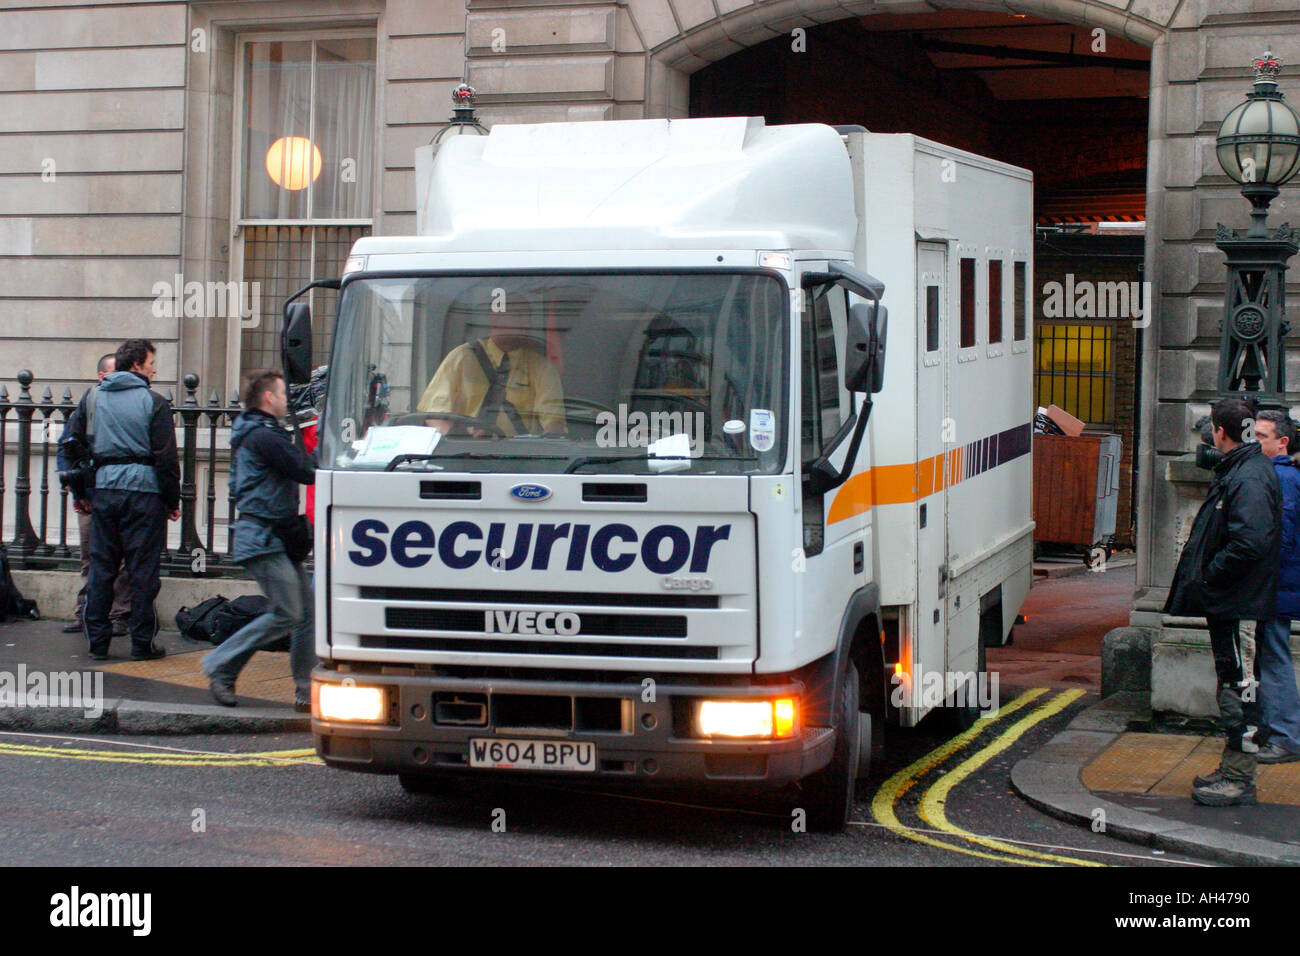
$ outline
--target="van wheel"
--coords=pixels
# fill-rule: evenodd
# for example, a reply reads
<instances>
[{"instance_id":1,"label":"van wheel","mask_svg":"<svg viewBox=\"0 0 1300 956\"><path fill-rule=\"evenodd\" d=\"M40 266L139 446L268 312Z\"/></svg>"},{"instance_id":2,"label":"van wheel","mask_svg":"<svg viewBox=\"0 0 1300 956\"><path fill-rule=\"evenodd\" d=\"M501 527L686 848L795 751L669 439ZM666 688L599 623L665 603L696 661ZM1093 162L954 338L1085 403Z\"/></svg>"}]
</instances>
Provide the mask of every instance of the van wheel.
<instances>
[{"instance_id":1,"label":"van wheel","mask_svg":"<svg viewBox=\"0 0 1300 956\"><path fill-rule=\"evenodd\" d=\"M867 711L860 711L858 721L859 754L856 781L866 780L870 774L870 770L875 752L876 741L874 735L874 726L873 715Z\"/></svg>"},{"instance_id":2,"label":"van wheel","mask_svg":"<svg viewBox=\"0 0 1300 956\"><path fill-rule=\"evenodd\" d=\"M836 730L833 756L829 765L802 781L802 790L809 827L815 831L836 832L842 830L848 819L853 806L855 783L860 774L863 718L868 727L866 733L870 740L870 715L859 711L859 679L856 667L850 659L843 672L836 716Z\"/></svg>"}]
</instances>

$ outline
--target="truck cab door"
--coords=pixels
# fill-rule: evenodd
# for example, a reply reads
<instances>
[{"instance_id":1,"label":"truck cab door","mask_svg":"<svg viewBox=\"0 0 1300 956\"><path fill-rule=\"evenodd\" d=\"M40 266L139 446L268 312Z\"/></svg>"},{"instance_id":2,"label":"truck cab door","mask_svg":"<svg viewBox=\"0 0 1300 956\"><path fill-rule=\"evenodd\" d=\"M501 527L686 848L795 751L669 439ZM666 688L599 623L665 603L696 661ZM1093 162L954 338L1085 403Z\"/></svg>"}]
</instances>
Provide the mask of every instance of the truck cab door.
<instances>
[{"instance_id":1,"label":"truck cab door","mask_svg":"<svg viewBox=\"0 0 1300 956\"><path fill-rule=\"evenodd\" d=\"M844 388L845 345L848 327L849 294L843 286L830 283L803 289L802 308L796 314L800 344L798 394L799 452L803 468L840 439L829 459L837 470L843 468L851 445L847 435L853 424L855 411L862 413L863 399ZM841 615L849 596L870 579L869 524L865 510L844 516L831 512L837 489L820 494L810 493L801 481L802 548L806 574L800 575L802 633L826 634L827 650L834 646ZM826 268L824 262L801 262L805 272Z\"/></svg>"}]
</instances>

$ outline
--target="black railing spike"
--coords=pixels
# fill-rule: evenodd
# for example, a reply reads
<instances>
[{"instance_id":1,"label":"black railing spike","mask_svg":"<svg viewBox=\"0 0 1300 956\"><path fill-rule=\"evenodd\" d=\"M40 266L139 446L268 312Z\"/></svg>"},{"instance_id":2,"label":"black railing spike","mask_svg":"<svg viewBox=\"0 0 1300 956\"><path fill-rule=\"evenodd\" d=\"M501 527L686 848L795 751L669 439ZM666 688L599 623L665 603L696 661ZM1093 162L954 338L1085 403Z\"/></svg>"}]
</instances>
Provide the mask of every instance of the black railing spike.
<instances>
[{"instance_id":1,"label":"black railing spike","mask_svg":"<svg viewBox=\"0 0 1300 956\"><path fill-rule=\"evenodd\" d=\"M42 396L42 403L49 404L53 402L53 396L51 388L47 385L44 390Z\"/></svg>"},{"instance_id":2,"label":"black railing spike","mask_svg":"<svg viewBox=\"0 0 1300 956\"><path fill-rule=\"evenodd\" d=\"M9 398L7 387L8 386L0 385L0 401L7 401Z\"/></svg>"},{"instance_id":3,"label":"black railing spike","mask_svg":"<svg viewBox=\"0 0 1300 956\"><path fill-rule=\"evenodd\" d=\"M61 403L66 404L71 403L73 398L70 386L65 388L65 389L61 399Z\"/></svg>"},{"instance_id":4,"label":"black railing spike","mask_svg":"<svg viewBox=\"0 0 1300 956\"><path fill-rule=\"evenodd\" d=\"M217 406L220 404L218 390L214 387L211 391L209 401L209 406Z\"/></svg>"}]
</instances>

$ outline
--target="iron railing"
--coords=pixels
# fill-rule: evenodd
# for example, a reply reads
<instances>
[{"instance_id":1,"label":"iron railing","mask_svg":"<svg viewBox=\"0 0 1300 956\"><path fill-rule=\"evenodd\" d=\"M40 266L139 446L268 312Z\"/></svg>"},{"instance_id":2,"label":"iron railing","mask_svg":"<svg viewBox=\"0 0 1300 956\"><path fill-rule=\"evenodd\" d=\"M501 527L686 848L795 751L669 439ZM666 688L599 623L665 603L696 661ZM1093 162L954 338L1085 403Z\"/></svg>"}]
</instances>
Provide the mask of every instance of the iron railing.
<instances>
[{"instance_id":1,"label":"iron railing","mask_svg":"<svg viewBox=\"0 0 1300 956\"><path fill-rule=\"evenodd\" d=\"M11 400L8 387L0 384L0 529L6 528L6 507L12 530L5 545L14 568L75 570L79 564L80 544L69 541L69 522L75 526L70 495L58 480L56 460L59 436L79 401L67 387L57 402L47 386L38 402L32 397L33 373L26 369L17 373L18 395ZM228 428L241 410L235 399L224 405L214 388L206 405L198 404L199 376L189 373L182 378L186 398L172 409L181 433L178 442L181 476L179 529L169 525L169 545L163 553L163 574L171 576L228 576L243 573L228 558L233 540L234 506L224 491L219 502L218 479L228 474ZM199 484L204 486L201 518ZM12 466L12 496L7 490ZM225 525L219 538L218 524ZM171 391L162 392L171 401Z\"/></svg>"}]
</instances>

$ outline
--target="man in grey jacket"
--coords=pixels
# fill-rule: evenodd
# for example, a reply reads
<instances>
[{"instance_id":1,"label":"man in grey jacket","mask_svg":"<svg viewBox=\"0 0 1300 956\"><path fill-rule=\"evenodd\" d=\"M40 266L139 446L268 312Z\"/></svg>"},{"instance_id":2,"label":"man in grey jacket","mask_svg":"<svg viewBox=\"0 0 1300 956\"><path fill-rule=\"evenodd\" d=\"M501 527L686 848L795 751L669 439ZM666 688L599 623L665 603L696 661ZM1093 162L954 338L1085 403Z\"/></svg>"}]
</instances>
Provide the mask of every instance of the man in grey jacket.
<instances>
[{"instance_id":1,"label":"man in grey jacket","mask_svg":"<svg viewBox=\"0 0 1300 956\"><path fill-rule=\"evenodd\" d=\"M156 371L156 347L146 339L124 341L115 354L115 371L105 376L97 386L92 449L96 466L91 513L91 559L83 621L91 659L106 660L113 632L109 617L118 565L124 562L131 596L130 634L133 660L162 658L165 652L153 642L160 626L153 606L160 588L161 555L166 543L166 522L179 519L180 477L171 404L149 388ZM74 434L84 441L85 398Z\"/></svg>"},{"instance_id":2,"label":"man in grey jacket","mask_svg":"<svg viewBox=\"0 0 1300 956\"><path fill-rule=\"evenodd\" d=\"M299 513L299 484L314 484L315 462L293 444L289 434L278 422L289 411L284 376L277 370L250 372L243 396L244 411L232 427L230 494L238 508L232 555L255 578L268 600L267 610L221 644L201 661L213 698L225 706L237 706L234 684L244 665L256 651L274 644L287 634L290 638L290 664L295 686L295 710L310 711L310 674L315 663L311 580L302 563L306 555L290 557L278 528L296 520Z\"/></svg>"}]
</instances>

